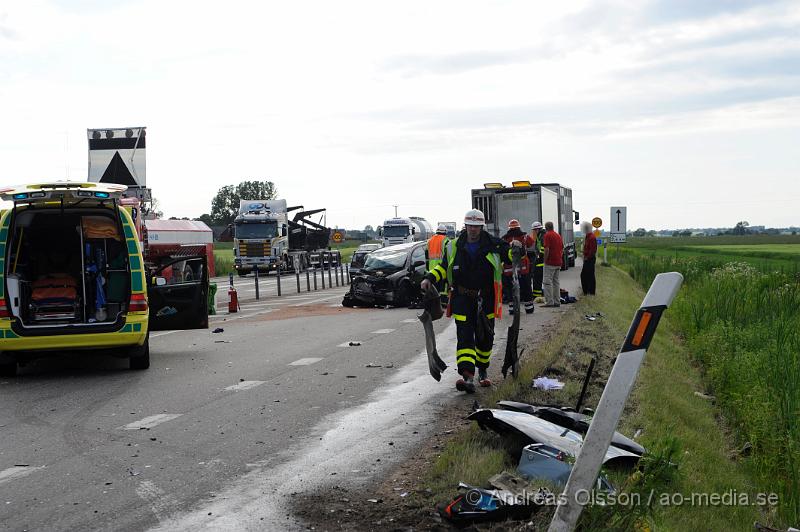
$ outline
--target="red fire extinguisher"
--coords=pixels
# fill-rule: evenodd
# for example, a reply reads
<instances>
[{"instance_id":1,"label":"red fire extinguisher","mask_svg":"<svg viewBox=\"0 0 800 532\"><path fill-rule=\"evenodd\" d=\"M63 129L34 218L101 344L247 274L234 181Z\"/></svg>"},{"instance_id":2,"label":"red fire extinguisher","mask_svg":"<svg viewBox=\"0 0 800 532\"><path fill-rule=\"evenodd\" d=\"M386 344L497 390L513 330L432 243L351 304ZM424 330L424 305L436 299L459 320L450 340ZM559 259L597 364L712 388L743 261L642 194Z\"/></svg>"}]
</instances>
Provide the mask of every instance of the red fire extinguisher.
<instances>
[{"instance_id":1,"label":"red fire extinguisher","mask_svg":"<svg viewBox=\"0 0 800 532\"><path fill-rule=\"evenodd\" d=\"M239 311L238 295L237 290L232 286L231 286L228 291L229 298L228 313L234 313Z\"/></svg>"}]
</instances>

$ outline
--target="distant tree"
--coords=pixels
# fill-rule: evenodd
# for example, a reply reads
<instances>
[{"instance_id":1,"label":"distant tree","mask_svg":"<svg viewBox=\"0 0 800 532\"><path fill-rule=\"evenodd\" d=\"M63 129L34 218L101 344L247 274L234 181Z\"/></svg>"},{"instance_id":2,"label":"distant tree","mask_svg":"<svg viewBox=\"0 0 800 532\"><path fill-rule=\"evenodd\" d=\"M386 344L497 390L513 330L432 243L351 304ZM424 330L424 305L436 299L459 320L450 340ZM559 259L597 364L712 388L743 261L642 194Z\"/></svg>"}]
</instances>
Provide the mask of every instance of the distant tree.
<instances>
[{"instance_id":1,"label":"distant tree","mask_svg":"<svg viewBox=\"0 0 800 532\"><path fill-rule=\"evenodd\" d=\"M160 207L160 202L154 197L152 197L148 208L143 209L143 213L146 217L154 219L159 219L164 217L163 212Z\"/></svg>"},{"instance_id":2,"label":"distant tree","mask_svg":"<svg viewBox=\"0 0 800 532\"><path fill-rule=\"evenodd\" d=\"M654 230L650 230L649 232L648 230L646 235L649 237L655 237L657 234L658 233Z\"/></svg>"},{"instance_id":3,"label":"distant tree","mask_svg":"<svg viewBox=\"0 0 800 532\"><path fill-rule=\"evenodd\" d=\"M214 225L213 220L210 214L206 213L195 219L203 222L207 225Z\"/></svg>"},{"instance_id":4,"label":"distant tree","mask_svg":"<svg viewBox=\"0 0 800 532\"><path fill-rule=\"evenodd\" d=\"M647 231L643 228L639 228L634 231L633 231L632 235L636 237L643 237L647 235Z\"/></svg>"},{"instance_id":5,"label":"distant tree","mask_svg":"<svg viewBox=\"0 0 800 532\"><path fill-rule=\"evenodd\" d=\"M678 237L681 236L681 231L677 230L676 230L672 232L672 236L674 237Z\"/></svg>"},{"instance_id":6,"label":"distant tree","mask_svg":"<svg viewBox=\"0 0 800 532\"><path fill-rule=\"evenodd\" d=\"M736 224L732 231L734 235L744 235L750 233L749 227L749 223L746 221L741 221Z\"/></svg>"},{"instance_id":7,"label":"distant tree","mask_svg":"<svg viewBox=\"0 0 800 532\"><path fill-rule=\"evenodd\" d=\"M244 181L236 185L227 185L221 188L213 199L211 206L211 218L214 225L227 225L233 222L238 212L241 200L269 200L274 199L277 195L277 190L273 182L269 181Z\"/></svg>"},{"instance_id":8,"label":"distant tree","mask_svg":"<svg viewBox=\"0 0 800 532\"><path fill-rule=\"evenodd\" d=\"M681 232L680 231L680 236L685 237L689 237L692 235L692 231L687 229Z\"/></svg>"}]
</instances>

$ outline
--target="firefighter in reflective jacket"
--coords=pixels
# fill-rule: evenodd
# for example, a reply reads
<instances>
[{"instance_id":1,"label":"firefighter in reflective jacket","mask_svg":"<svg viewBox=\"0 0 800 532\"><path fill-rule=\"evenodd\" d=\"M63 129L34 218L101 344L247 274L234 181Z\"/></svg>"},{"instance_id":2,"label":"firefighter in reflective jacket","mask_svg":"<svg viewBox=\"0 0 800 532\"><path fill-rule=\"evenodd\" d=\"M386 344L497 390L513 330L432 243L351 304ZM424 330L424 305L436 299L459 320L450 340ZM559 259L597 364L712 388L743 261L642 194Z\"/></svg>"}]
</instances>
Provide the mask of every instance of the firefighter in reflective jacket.
<instances>
[{"instance_id":1,"label":"firefighter in reflective jacket","mask_svg":"<svg viewBox=\"0 0 800 532\"><path fill-rule=\"evenodd\" d=\"M450 286L450 298L447 315L455 318L457 331L456 359L460 377L456 383L456 389L470 393L475 393L474 375L477 366L479 384L484 387L492 386L487 371L489 365L494 336L494 321L502 316L502 279L503 263L511 263L512 248L505 242L484 232L485 218L481 210L473 209L465 214L465 229L457 239L448 242L441 263L428 272L422 282L423 291L445 278ZM513 246L522 252L521 243L513 242Z\"/></svg>"},{"instance_id":2,"label":"firefighter in reflective jacket","mask_svg":"<svg viewBox=\"0 0 800 532\"><path fill-rule=\"evenodd\" d=\"M443 224L439 224L435 234L427 241L427 270L431 271L442 262L443 253L449 240L446 235L447 231L447 227ZM448 289L446 279L442 279L436 283L437 289L442 296L446 297Z\"/></svg>"},{"instance_id":3,"label":"firefighter in reflective jacket","mask_svg":"<svg viewBox=\"0 0 800 532\"><path fill-rule=\"evenodd\" d=\"M526 313L530 314L534 312L534 306L531 288L530 261L526 253L521 259L518 274L518 279L520 287L520 299L524 306ZM536 242L534 238L521 230L520 224L517 219L511 219L508 223L508 232L501 238L510 244L513 241L519 241L526 250L535 246ZM512 285L513 287L513 266L509 265L504 267L503 278L503 284L504 302L509 302L509 313L513 315L516 310L513 304Z\"/></svg>"},{"instance_id":4,"label":"firefighter in reflective jacket","mask_svg":"<svg viewBox=\"0 0 800 532\"><path fill-rule=\"evenodd\" d=\"M531 232L529 236L535 241L532 247L526 247L526 253L533 266L532 275L532 295L534 298L543 297L543 291L542 287L543 279L544 255L544 242L543 244L544 231L541 222L535 220L531 227Z\"/></svg>"}]
</instances>

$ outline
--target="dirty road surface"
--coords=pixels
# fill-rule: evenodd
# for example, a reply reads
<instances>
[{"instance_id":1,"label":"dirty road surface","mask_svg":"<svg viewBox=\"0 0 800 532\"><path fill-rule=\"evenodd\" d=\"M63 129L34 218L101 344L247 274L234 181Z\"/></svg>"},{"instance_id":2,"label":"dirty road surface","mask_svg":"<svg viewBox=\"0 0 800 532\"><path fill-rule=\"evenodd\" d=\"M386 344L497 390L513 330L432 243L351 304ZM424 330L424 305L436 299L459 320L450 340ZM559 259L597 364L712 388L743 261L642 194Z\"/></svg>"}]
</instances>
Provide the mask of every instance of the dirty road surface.
<instances>
[{"instance_id":1,"label":"dirty road surface","mask_svg":"<svg viewBox=\"0 0 800 532\"><path fill-rule=\"evenodd\" d=\"M244 290L253 280L236 280L243 306L239 314L227 315L226 283L221 283L217 299L221 314L212 318L209 330L153 332L151 336L151 369L139 372L127 370L127 361L106 356L82 354L38 360L20 370L19 378L0 380L0 529L97 530L261 530L268 523L286 530L305 528L288 510L293 495L329 485L360 484L403 460L423 438L436 413L453 399L456 373L449 367L438 384L429 376L418 309L348 309L340 306L344 286L297 294L294 284L283 286L283 297L277 299L274 289L262 288L259 302ZM449 319L434 322L440 353L448 362L455 348L455 328ZM498 345L503 346L506 318L497 325Z\"/></svg>"}]
</instances>

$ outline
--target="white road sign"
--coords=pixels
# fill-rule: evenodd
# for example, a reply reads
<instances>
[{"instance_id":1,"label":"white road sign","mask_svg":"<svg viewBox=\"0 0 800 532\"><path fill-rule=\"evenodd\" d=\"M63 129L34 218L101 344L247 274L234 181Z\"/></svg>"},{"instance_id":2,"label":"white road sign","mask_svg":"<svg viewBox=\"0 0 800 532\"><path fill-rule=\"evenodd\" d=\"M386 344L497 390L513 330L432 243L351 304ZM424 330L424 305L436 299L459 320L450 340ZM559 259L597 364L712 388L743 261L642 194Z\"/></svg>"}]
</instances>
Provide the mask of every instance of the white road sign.
<instances>
[{"instance_id":1,"label":"white road sign","mask_svg":"<svg viewBox=\"0 0 800 532\"><path fill-rule=\"evenodd\" d=\"M621 206L612 206L610 210L610 234L620 233L625 234L626 232L626 217L627 207Z\"/></svg>"}]
</instances>

